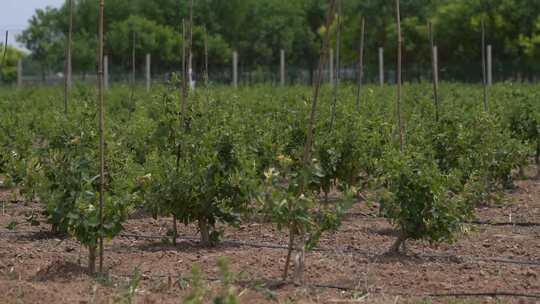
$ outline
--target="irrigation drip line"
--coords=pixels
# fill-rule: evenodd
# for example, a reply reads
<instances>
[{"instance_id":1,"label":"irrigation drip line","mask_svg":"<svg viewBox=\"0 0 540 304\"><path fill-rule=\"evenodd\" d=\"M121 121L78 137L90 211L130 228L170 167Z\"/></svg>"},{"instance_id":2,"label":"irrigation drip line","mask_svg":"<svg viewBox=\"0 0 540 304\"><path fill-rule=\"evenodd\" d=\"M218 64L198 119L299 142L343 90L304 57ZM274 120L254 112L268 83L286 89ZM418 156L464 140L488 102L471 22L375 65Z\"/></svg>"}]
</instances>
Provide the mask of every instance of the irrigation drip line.
<instances>
[{"instance_id":1,"label":"irrigation drip line","mask_svg":"<svg viewBox=\"0 0 540 304\"><path fill-rule=\"evenodd\" d=\"M540 227L540 222L494 222L490 220L474 220L470 221L466 221L461 223L465 224L485 226L507 226L530 227ZM358 212L354 213L348 213L344 216L348 218L355 217L361 217L365 219L372 220L380 220L385 219L376 214L373 214Z\"/></svg>"},{"instance_id":2,"label":"irrigation drip line","mask_svg":"<svg viewBox=\"0 0 540 304\"><path fill-rule=\"evenodd\" d=\"M529 227L540 227L540 223L534 222L493 222L488 220L486 221L477 220L475 221L464 222L467 224L479 225L488 226L510 226Z\"/></svg>"},{"instance_id":3,"label":"irrigation drip line","mask_svg":"<svg viewBox=\"0 0 540 304\"><path fill-rule=\"evenodd\" d=\"M491 262L509 264L540 266L540 261L532 260L515 260L511 258L491 258L473 257L450 255L425 254L418 257L425 258L450 259L469 260L479 262ZM338 248L334 249L326 248L314 248L314 249L310 251L314 252L362 255L368 257L374 257L382 254L378 252L372 252L358 249L344 248ZM257 248L280 249L284 250L288 248L286 245L266 243L261 243L232 240L224 240L222 244L227 244L234 245ZM119 236L121 237L145 239L162 239L167 237L151 236L144 236L132 234L123 234ZM181 237L176 240L185 241L197 241L200 239L193 237Z\"/></svg>"},{"instance_id":4,"label":"irrigation drip line","mask_svg":"<svg viewBox=\"0 0 540 304\"><path fill-rule=\"evenodd\" d=\"M518 260L511 257L502 258L492 257L483 257L465 256L438 254L421 254L416 256L420 258L445 259L449 259L461 261L484 262L491 262L496 263L535 266L540 266L540 260ZM312 252L327 253L339 255L340 254L349 254L365 256L365 257L372 258L385 254L384 253L351 248L315 248L310 251ZM262 248L284 250L289 249L286 245L267 243L250 242L235 240L225 240L220 243L222 244L227 245L232 245L256 248ZM168 239L171 237L165 236L126 234L121 234L117 237L124 238L144 239L157 240ZM191 242L200 240L196 237L182 236L177 238L177 241L187 241ZM9 235L22 235L30 232L12 231L0 232L0 235L4 234Z\"/></svg>"},{"instance_id":5,"label":"irrigation drip line","mask_svg":"<svg viewBox=\"0 0 540 304\"><path fill-rule=\"evenodd\" d=\"M521 293L515 292L500 291L496 292L489 292L467 293L466 292L460 293L452 293L428 294L424 296L431 297L518 297L529 298L540 299L540 293Z\"/></svg>"},{"instance_id":6,"label":"irrigation drip line","mask_svg":"<svg viewBox=\"0 0 540 304\"><path fill-rule=\"evenodd\" d=\"M509 297L518 297L525 298L540 299L540 292L525 293L509 291L476 292L463 292L441 293L428 293L422 294L400 293L384 293L383 291L375 292L368 292L364 290L353 287L331 284L313 283L315 284L304 284L299 286L313 288L331 289L345 291L360 292L366 295L373 293L386 294L392 296L415 297L419 297L423 298L430 297ZM186 276L165 274L147 274L141 273L141 277L152 278L163 278L183 280L189 281L191 278ZM265 288L275 289L279 288L291 283L292 282L276 281L270 281L265 284ZM251 280L247 281L237 281L233 284L240 286L251 285L255 282L262 282L257 280ZM220 278L211 278L203 278L203 280L213 282L222 282ZM133 274L115 274L112 276L132 278Z\"/></svg>"}]
</instances>

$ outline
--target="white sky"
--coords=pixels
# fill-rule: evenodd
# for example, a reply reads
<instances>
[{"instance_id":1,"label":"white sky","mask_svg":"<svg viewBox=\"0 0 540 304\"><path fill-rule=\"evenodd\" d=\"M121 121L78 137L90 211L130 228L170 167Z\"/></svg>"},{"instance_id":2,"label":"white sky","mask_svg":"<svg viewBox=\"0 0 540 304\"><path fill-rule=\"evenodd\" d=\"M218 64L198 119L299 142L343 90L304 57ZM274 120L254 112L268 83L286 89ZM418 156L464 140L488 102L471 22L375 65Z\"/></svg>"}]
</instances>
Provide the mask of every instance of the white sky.
<instances>
[{"instance_id":1,"label":"white sky","mask_svg":"<svg viewBox=\"0 0 540 304\"><path fill-rule=\"evenodd\" d=\"M14 36L26 28L29 19L34 13L37 8L44 8L48 6L59 7L66 0L0 0L0 28L1 44L4 44L5 35L5 31L9 29L10 33L9 44L15 44Z\"/></svg>"}]
</instances>

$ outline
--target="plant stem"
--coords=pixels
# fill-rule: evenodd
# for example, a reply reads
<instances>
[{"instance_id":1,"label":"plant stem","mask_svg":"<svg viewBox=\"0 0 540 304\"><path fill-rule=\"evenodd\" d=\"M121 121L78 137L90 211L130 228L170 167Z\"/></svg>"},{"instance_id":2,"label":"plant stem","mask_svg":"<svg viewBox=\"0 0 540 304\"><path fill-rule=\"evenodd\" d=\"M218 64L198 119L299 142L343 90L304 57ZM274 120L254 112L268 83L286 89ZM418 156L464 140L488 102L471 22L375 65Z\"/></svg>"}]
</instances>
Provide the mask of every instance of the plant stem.
<instances>
[{"instance_id":1,"label":"plant stem","mask_svg":"<svg viewBox=\"0 0 540 304\"><path fill-rule=\"evenodd\" d=\"M208 220L205 216L201 216L200 218L199 216L198 222L200 233L200 237L201 245L206 247L210 245L210 232Z\"/></svg>"},{"instance_id":2,"label":"plant stem","mask_svg":"<svg viewBox=\"0 0 540 304\"><path fill-rule=\"evenodd\" d=\"M178 237L177 228L177 217L175 213L173 213L173 233L172 242L173 246L176 246L177 244L177 235Z\"/></svg>"},{"instance_id":3,"label":"plant stem","mask_svg":"<svg viewBox=\"0 0 540 304\"><path fill-rule=\"evenodd\" d=\"M321 48L319 63L314 84L313 95L310 117L306 136L306 140L304 148L302 163L302 172L300 179L299 196L305 193L306 180L304 174L311 162L311 152L314 133L314 128L316 120L316 113L319 94L323 76L323 68L326 64L327 54L330 43L330 31L327 29L325 36L322 49ZM291 221L289 224L289 241L287 258L284 272L283 281L287 279L290 257L294 246L295 224ZM333 22L336 6L336 0L331 0L329 13L326 22L326 28L328 29ZM292 203L289 199L289 210L292 210Z\"/></svg>"},{"instance_id":4,"label":"plant stem","mask_svg":"<svg viewBox=\"0 0 540 304\"><path fill-rule=\"evenodd\" d=\"M399 253L399 251L402 246L408 238L407 234L403 231L400 231L400 233L398 237L394 243L390 248L388 252L390 254L394 254Z\"/></svg>"},{"instance_id":5,"label":"plant stem","mask_svg":"<svg viewBox=\"0 0 540 304\"><path fill-rule=\"evenodd\" d=\"M90 274L95 274L96 270L96 246L88 246L88 270Z\"/></svg>"},{"instance_id":6,"label":"plant stem","mask_svg":"<svg viewBox=\"0 0 540 304\"><path fill-rule=\"evenodd\" d=\"M286 281L288 276L288 271L290 266L290 262L293 248L294 248L294 239L295 235L294 230L294 224L290 222L289 227L289 241L287 249L287 254L284 271L283 274L283 281Z\"/></svg>"},{"instance_id":7,"label":"plant stem","mask_svg":"<svg viewBox=\"0 0 540 304\"><path fill-rule=\"evenodd\" d=\"M536 155L535 159L536 165L536 179L540 179L540 134L536 140Z\"/></svg>"}]
</instances>

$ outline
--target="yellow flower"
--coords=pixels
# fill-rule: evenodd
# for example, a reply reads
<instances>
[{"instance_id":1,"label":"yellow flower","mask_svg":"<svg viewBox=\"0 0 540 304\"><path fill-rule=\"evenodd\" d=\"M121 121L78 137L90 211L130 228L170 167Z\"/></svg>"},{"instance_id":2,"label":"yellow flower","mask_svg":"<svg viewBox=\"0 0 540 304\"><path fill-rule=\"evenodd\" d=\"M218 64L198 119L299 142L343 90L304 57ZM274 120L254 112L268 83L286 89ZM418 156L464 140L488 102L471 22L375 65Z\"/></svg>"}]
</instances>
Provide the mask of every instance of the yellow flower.
<instances>
[{"instance_id":1,"label":"yellow flower","mask_svg":"<svg viewBox=\"0 0 540 304\"><path fill-rule=\"evenodd\" d=\"M292 159L289 157L282 154L278 155L276 159L277 159L279 163L283 166L287 166L291 164L292 163Z\"/></svg>"},{"instance_id":2,"label":"yellow flower","mask_svg":"<svg viewBox=\"0 0 540 304\"><path fill-rule=\"evenodd\" d=\"M276 171L275 168L271 168L267 169L264 173L264 174L267 180L270 179L276 175Z\"/></svg>"},{"instance_id":3,"label":"yellow flower","mask_svg":"<svg viewBox=\"0 0 540 304\"><path fill-rule=\"evenodd\" d=\"M81 142L81 138L78 136L74 138L69 142L73 145L79 145Z\"/></svg>"}]
</instances>

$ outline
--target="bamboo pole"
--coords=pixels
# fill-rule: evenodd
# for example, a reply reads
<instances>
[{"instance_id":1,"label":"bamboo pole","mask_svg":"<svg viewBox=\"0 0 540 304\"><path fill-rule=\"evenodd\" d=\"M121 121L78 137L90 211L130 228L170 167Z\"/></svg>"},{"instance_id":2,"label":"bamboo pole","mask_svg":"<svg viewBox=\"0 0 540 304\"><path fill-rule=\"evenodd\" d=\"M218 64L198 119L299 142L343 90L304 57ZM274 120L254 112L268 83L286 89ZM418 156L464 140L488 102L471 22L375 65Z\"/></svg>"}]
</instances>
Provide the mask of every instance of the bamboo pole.
<instances>
[{"instance_id":1,"label":"bamboo pole","mask_svg":"<svg viewBox=\"0 0 540 304\"><path fill-rule=\"evenodd\" d=\"M145 68L146 76L146 91L149 92L151 91L151 54L146 54L146 70Z\"/></svg>"},{"instance_id":2,"label":"bamboo pole","mask_svg":"<svg viewBox=\"0 0 540 304\"><path fill-rule=\"evenodd\" d=\"M439 109L438 82L438 55L437 48L435 45L434 40L433 27L432 22L429 22L428 27L429 31L430 47L431 51L432 73L433 88L435 109L436 121L439 121L439 116L440 114Z\"/></svg>"},{"instance_id":3,"label":"bamboo pole","mask_svg":"<svg viewBox=\"0 0 540 304\"><path fill-rule=\"evenodd\" d=\"M68 0L69 18L69 26L66 45L66 59L65 63L64 96L64 111L66 115L68 112L68 104L69 102L72 83L72 45L73 23L73 0Z\"/></svg>"},{"instance_id":4,"label":"bamboo pole","mask_svg":"<svg viewBox=\"0 0 540 304\"><path fill-rule=\"evenodd\" d=\"M136 34L135 30L133 30L132 35L132 72L131 79L132 91L135 86L136 78L136 48L135 50L136 44Z\"/></svg>"},{"instance_id":5,"label":"bamboo pole","mask_svg":"<svg viewBox=\"0 0 540 304\"><path fill-rule=\"evenodd\" d=\"M338 12L337 18L336 39L336 51L335 74L335 80L333 84L333 95L331 116L330 129L332 130L335 123L336 117L337 105L337 101L339 93L340 77L340 64L341 42L341 37L342 15L342 0L337 0Z\"/></svg>"},{"instance_id":6,"label":"bamboo pole","mask_svg":"<svg viewBox=\"0 0 540 304\"><path fill-rule=\"evenodd\" d=\"M481 51L482 55L482 65L483 87L483 93L484 111L487 112L488 110L488 92L486 74L486 60L485 31L485 23L483 19L481 23L482 39L481 37L482 49Z\"/></svg>"},{"instance_id":7,"label":"bamboo pole","mask_svg":"<svg viewBox=\"0 0 540 304\"><path fill-rule=\"evenodd\" d=\"M106 92L109 88L109 60L107 55L104 55L103 62L104 68L103 66L104 72L104 89Z\"/></svg>"},{"instance_id":8,"label":"bamboo pole","mask_svg":"<svg viewBox=\"0 0 540 304\"><path fill-rule=\"evenodd\" d=\"M103 210L104 206L105 184L105 128L104 105L103 82L103 66L104 44L104 0L100 0L99 5L99 12L98 57L98 98L99 102L98 104L99 110L99 144L100 166L99 206L99 210L98 214L100 223L99 244L99 272L103 274L104 247L103 249L103 235L102 231L104 226Z\"/></svg>"},{"instance_id":9,"label":"bamboo pole","mask_svg":"<svg viewBox=\"0 0 540 304\"><path fill-rule=\"evenodd\" d=\"M204 33L204 42L205 62L205 70L204 77L205 87L208 88L209 82L209 71L208 52L208 33L206 28L205 26Z\"/></svg>"},{"instance_id":10,"label":"bamboo pole","mask_svg":"<svg viewBox=\"0 0 540 304\"><path fill-rule=\"evenodd\" d=\"M238 53L235 49L233 52L233 87L236 88L238 87Z\"/></svg>"},{"instance_id":11,"label":"bamboo pole","mask_svg":"<svg viewBox=\"0 0 540 304\"><path fill-rule=\"evenodd\" d=\"M398 35L397 68L397 104L396 102L397 110L397 114L399 131L400 149L403 153L404 149L404 129L401 110L402 111L402 77L401 73L402 65L402 41L400 9L400 0L395 0L396 7L396 11L397 31Z\"/></svg>"},{"instance_id":12,"label":"bamboo pole","mask_svg":"<svg viewBox=\"0 0 540 304\"><path fill-rule=\"evenodd\" d=\"M335 78L334 71L334 51L332 47L331 49L330 47L328 56L329 56L328 62L329 72L329 81L330 85L334 85Z\"/></svg>"},{"instance_id":13,"label":"bamboo pole","mask_svg":"<svg viewBox=\"0 0 540 304\"><path fill-rule=\"evenodd\" d=\"M320 91L320 87L323 80L323 71L326 64L330 42L330 31L327 31L324 39L323 46L321 50L318 68L317 68L313 91L313 96L310 117L307 130L306 139L304 147L302 163L305 171L311 162L311 151L314 134L314 130L316 119L316 114L318 99ZM292 251L294 247L294 243L296 227L294 227L293 223L289 223L289 238L288 249L282 281L287 281L289 267ZM336 4L336 0L330 0L330 7L326 22L327 30L332 23L334 18ZM300 182L300 195L305 192L306 181L302 178Z\"/></svg>"},{"instance_id":14,"label":"bamboo pole","mask_svg":"<svg viewBox=\"0 0 540 304\"><path fill-rule=\"evenodd\" d=\"M281 49L280 52L280 83L282 87L285 87L286 83L285 68L285 50Z\"/></svg>"},{"instance_id":15,"label":"bamboo pole","mask_svg":"<svg viewBox=\"0 0 540 304\"><path fill-rule=\"evenodd\" d=\"M361 93L362 86L363 82L364 70L364 54L365 32L365 19L366 18L362 17L361 22L361 30L360 45L358 67L358 81L357 85L356 104L356 108L358 112L360 111Z\"/></svg>"},{"instance_id":16,"label":"bamboo pole","mask_svg":"<svg viewBox=\"0 0 540 304\"><path fill-rule=\"evenodd\" d=\"M493 66L492 49L492 45L487 45L487 83L489 87L493 85Z\"/></svg>"}]
</instances>

